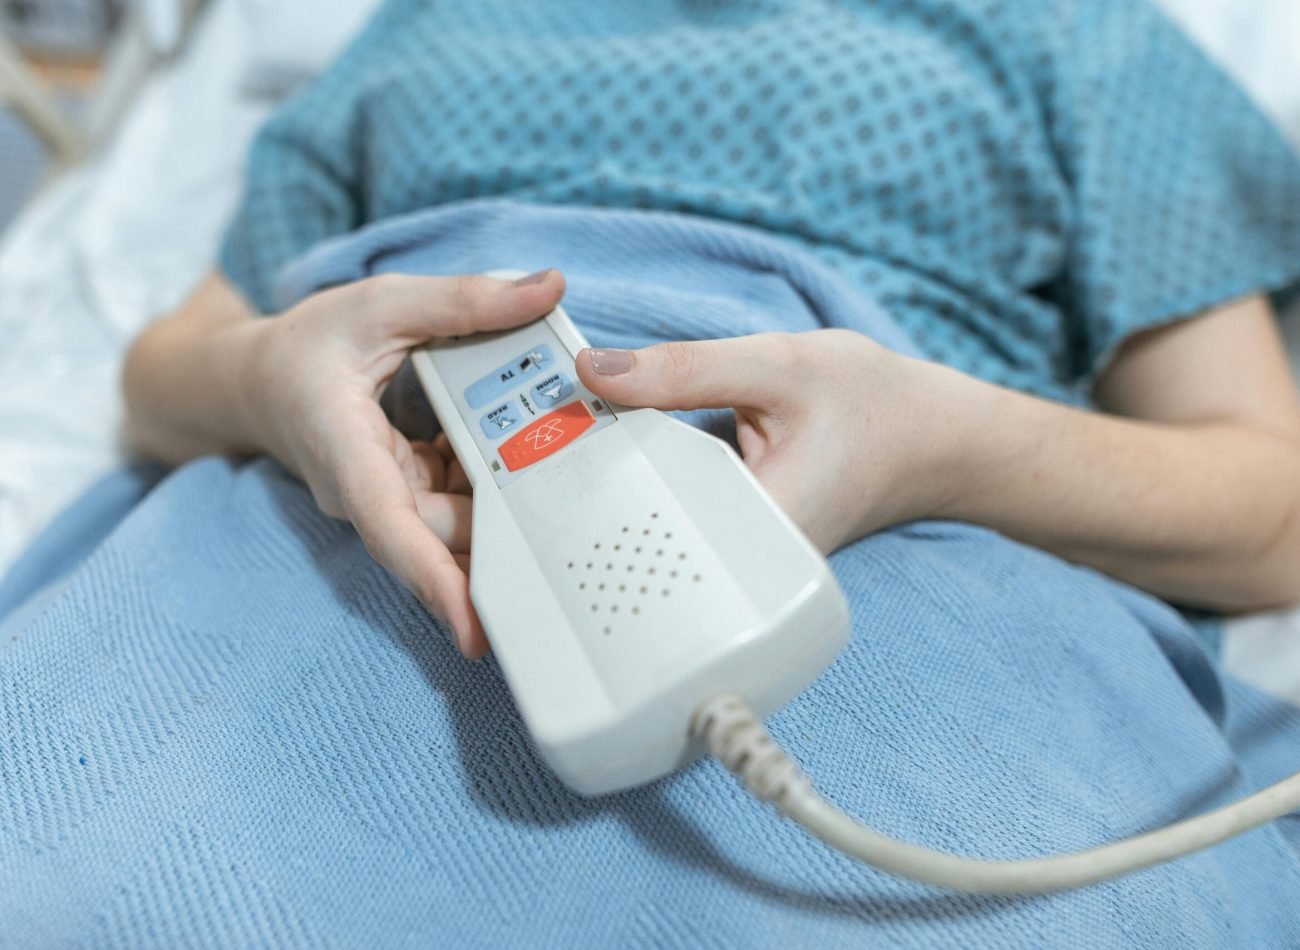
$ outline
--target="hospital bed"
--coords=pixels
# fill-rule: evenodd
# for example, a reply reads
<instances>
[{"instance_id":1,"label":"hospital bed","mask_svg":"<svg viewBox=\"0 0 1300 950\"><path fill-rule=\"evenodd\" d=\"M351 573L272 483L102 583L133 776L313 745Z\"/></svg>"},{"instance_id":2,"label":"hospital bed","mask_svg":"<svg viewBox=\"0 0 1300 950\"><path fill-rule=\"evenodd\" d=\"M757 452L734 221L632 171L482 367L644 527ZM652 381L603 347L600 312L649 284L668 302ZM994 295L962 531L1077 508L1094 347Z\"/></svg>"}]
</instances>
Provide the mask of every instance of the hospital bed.
<instances>
[{"instance_id":1,"label":"hospital bed","mask_svg":"<svg viewBox=\"0 0 1300 950\"><path fill-rule=\"evenodd\" d=\"M116 385L122 357L130 338L147 319L174 306L212 264L223 225L238 198L242 160L249 138L279 97L326 64L375 4L342 0L213 0L184 49L148 79L106 149L56 180L5 234L0 244L0 574L53 516L123 458L119 437L122 409ZM1291 0L1162 0L1170 11L1279 123L1300 147L1300 5ZM1300 704L1300 610L1230 621L1225 640L1224 663L1241 678ZM1300 380L1300 306L1283 315L1293 366Z\"/></svg>"}]
</instances>

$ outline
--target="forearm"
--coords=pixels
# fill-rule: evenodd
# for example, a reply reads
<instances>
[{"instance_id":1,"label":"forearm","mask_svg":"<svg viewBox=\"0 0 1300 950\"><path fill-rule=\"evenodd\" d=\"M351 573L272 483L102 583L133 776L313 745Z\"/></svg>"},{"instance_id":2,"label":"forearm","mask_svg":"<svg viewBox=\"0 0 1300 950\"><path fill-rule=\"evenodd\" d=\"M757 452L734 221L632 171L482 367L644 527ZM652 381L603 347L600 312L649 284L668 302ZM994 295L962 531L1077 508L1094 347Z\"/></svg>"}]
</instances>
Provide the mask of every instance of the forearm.
<instances>
[{"instance_id":1,"label":"forearm","mask_svg":"<svg viewBox=\"0 0 1300 950\"><path fill-rule=\"evenodd\" d=\"M128 352L122 381L127 407L127 438L132 450L174 464L209 453L252 454L261 448L248 418L242 384L244 365L256 327L251 313L235 291L218 278L208 278L178 310L142 331Z\"/></svg>"},{"instance_id":2,"label":"forearm","mask_svg":"<svg viewBox=\"0 0 1300 950\"><path fill-rule=\"evenodd\" d=\"M948 393L928 490L927 514L982 524L1080 563L1084 563L1177 602L1231 611L1258 609L1292 601L1300 591L1300 449L1291 435L1227 422L1152 423L1081 411L982 383L940 366L927 371L933 391Z\"/></svg>"}]
</instances>

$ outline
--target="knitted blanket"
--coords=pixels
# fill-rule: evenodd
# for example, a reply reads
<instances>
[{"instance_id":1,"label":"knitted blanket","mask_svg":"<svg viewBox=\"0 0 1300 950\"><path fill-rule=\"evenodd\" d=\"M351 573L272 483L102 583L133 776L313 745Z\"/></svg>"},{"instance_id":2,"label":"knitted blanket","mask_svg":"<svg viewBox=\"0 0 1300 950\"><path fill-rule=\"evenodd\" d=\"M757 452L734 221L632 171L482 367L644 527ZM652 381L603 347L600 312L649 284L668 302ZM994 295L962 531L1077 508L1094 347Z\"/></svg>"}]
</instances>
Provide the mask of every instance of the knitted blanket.
<instances>
[{"instance_id":1,"label":"knitted blanket","mask_svg":"<svg viewBox=\"0 0 1300 950\"><path fill-rule=\"evenodd\" d=\"M137 505L119 481L86 499L0 588L0 605L23 601L0 625L0 946L224 946L742 947L1300 946L1300 820L1295 816L1200 855L1078 892L1027 899L948 894L893 878L834 853L750 799L720 767L706 760L645 788L591 800L569 793L536 758L494 662L464 662L444 632L364 550L352 527L319 515L305 489L272 462L204 459L172 473ZM977 527L918 522L880 533L835 553L831 563L853 607L853 640L830 670L770 723L831 799L884 832L976 856L1017 857L1086 847L1226 803L1300 764L1300 713L1223 678L1190 626L1170 607L1128 587ZM312 254L281 282L282 299L378 270L433 272L562 266L571 281L566 307L595 343L623 345L769 329L842 325L906 346L888 316L802 252L745 230L672 216L496 205L454 207L382 225ZM131 510L86 559L60 558L81 521L103 535L105 504Z\"/></svg>"}]
</instances>

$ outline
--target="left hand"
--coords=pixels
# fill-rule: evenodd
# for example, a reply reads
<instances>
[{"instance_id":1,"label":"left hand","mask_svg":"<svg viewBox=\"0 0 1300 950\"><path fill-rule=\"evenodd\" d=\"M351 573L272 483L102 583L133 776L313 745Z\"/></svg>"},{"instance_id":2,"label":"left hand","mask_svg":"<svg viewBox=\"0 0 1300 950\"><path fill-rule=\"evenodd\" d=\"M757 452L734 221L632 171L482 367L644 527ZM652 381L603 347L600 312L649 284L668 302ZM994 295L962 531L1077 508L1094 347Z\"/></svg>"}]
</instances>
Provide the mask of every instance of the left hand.
<instances>
[{"instance_id":1,"label":"left hand","mask_svg":"<svg viewBox=\"0 0 1300 950\"><path fill-rule=\"evenodd\" d=\"M471 508L469 485L444 436L431 443L409 442L386 417L378 400L411 350L432 339L516 327L552 310L565 289L561 274L549 269L513 282L475 275L447 276L383 275L316 293L276 318L236 324L240 405L244 431L254 447L274 456L305 482L323 513L352 522L371 555L399 578L435 616L448 623L462 652L473 659L484 654L489 646L470 597L468 580Z\"/></svg>"},{"instance_id":2,"label":"left hand","mask_svg":"<svg viewBox=\"0 0 1300 950\"><path fill-rule=\"evenodd\" d=\"M824 553L891 524L934 514L943 506L942 466L937 451L942 444L942 397L960 377L932 364L899 356L857 332L834 329L791 334L767 333L730 339L660 344L636 351L591 349L580 352L576 365L582 382L596 395L626 406L666 409L735 408L739 446L745 461L771 495Z\"/></svg>"}]
</instances>

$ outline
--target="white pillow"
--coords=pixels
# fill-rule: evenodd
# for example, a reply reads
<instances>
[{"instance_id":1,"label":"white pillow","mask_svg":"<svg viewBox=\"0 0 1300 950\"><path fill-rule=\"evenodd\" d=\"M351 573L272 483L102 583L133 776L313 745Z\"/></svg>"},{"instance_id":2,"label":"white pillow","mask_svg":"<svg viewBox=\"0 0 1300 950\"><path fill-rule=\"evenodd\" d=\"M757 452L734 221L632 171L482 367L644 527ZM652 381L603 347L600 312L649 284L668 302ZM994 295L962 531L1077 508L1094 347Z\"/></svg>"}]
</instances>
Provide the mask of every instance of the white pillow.
<instances>
[{"instance_id":1,"label":"white pillow","mask_svg":"<svg viewBox=\"0 0 1300 950\"><path fill-rule=\"evenodd\" d=\"M1159 0L1160 5L1232 76L1283 129L1296 144L1300 147L1300 3L1295 0Z\"/></svg>"},{"instance_id":2,"label":"white pillow","mask_svg":"<svg viewBox=\"0 0 1300 950\"><path fill-rule=\"evenodd\" d=\"M238 0L239 8L245 21L249 47L240 87L247 94L265 98L281 98L325 70L379 6L380 0Z\"/></svg>"}]
</instances>

